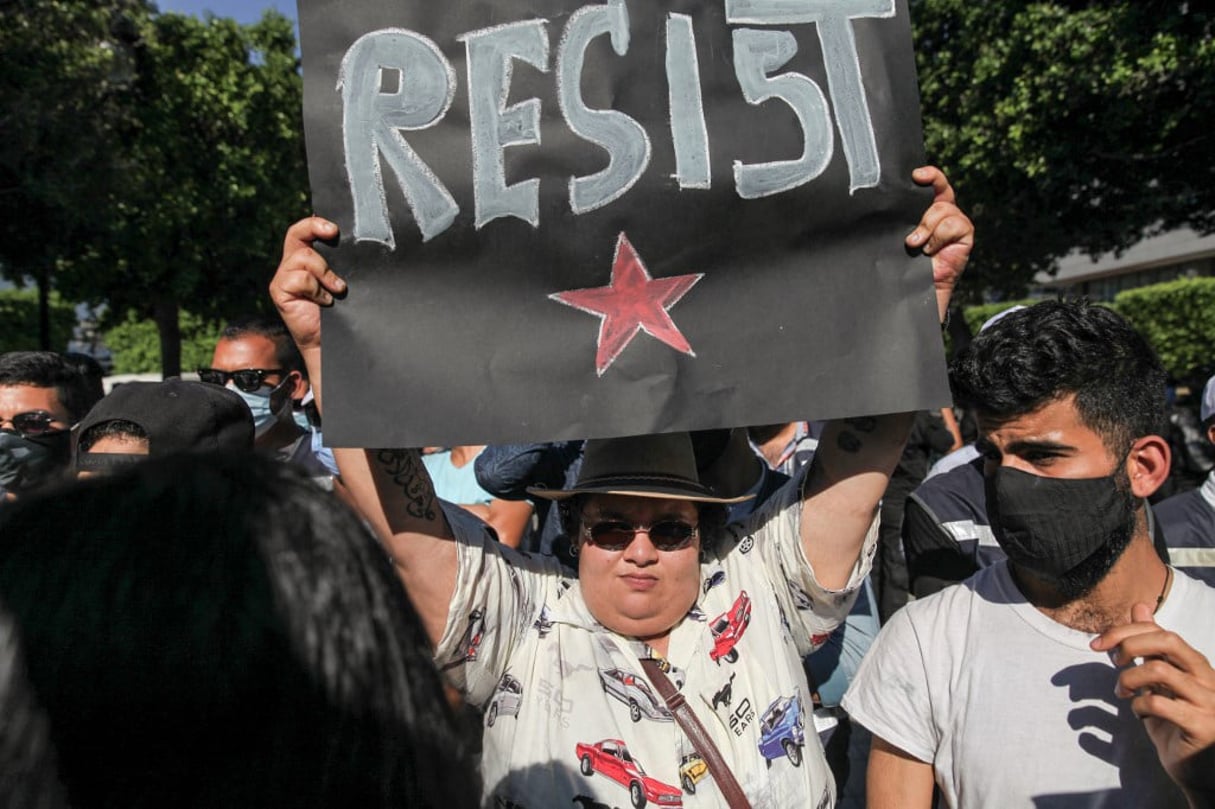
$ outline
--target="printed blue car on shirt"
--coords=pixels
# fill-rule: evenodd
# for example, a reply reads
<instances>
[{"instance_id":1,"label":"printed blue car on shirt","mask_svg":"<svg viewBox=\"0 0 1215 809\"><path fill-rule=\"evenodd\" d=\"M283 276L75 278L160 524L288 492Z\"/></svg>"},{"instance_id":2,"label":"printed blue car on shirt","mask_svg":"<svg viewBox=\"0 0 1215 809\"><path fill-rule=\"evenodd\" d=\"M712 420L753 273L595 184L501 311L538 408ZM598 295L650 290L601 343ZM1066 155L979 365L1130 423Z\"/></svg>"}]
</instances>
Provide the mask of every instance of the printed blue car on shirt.
<instances>
[{"instance_id":1,"label":"printed blue car on shirt","mask_svg":"<svg viewBox=\"0 0 1215 809\"><path fill-rule=\"evenodd\" d=\"M760 725L761 735L758 747L770 767L773 760L786 755L793 766L800 766L802 759L802 748L805 742L804 726L805 722L804 712L800 695L789 697L778 697L767 709L762 716Z\"/></svg>"}]
</instances>

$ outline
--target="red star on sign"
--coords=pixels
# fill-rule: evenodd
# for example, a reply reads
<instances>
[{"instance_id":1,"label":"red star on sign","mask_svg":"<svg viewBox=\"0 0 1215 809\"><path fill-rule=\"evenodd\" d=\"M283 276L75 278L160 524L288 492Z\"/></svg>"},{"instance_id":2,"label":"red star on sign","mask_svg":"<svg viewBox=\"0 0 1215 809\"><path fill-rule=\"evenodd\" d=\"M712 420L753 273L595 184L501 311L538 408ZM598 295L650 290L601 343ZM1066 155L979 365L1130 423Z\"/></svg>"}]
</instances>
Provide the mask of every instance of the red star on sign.
<instances>
[{"instance_id":1,"label":"red star on sign","mask_svg":"<svg viewBox=\"0 0 1215 809\"><path fill-rule=\"evenodd\" d=\"M695 357L691 346L674 323L668 312L705 274L690 274L658 279L653 279L625 234L621 232L618 238L610 286L574 290L551 294L549 298L601 318L595 366L600 377L641 330L681 352Z\"/></svg>"}]
</instances>

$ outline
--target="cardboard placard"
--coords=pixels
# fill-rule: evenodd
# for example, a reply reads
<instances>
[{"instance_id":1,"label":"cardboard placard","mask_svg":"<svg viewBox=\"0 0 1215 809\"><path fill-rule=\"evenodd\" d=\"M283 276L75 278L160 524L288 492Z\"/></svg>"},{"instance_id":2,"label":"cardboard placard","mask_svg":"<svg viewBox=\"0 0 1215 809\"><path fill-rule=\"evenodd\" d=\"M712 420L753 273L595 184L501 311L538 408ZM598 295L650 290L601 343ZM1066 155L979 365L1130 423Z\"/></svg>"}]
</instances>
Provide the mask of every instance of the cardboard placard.
<instances>
[{"instance_id":1,"label":"cardboard placard","mask_svg":"<svg viewBox=\"0 0 1215 809\"><path fill-rule=\"evenodd\" d=\"M307 147L315 211L342 227L342 238L326 257L350 283L350 296L324 315L325 436L333 446L416 446L573 439L937 408L949 400L928 259L909 256L902 243L932 198L909 177L924 160L906 0L607 0L445 0L441 3L395 3L382 0L300 0Z\"/></svg>"}]
</instances>

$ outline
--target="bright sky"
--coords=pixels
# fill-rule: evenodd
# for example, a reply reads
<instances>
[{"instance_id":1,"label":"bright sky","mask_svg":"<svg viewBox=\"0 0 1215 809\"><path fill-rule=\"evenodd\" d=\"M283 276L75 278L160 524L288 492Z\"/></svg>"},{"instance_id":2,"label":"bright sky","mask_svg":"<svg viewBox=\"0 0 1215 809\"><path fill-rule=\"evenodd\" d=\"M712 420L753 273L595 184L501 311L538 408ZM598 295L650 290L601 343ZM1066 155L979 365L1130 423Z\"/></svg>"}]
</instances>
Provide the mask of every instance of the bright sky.
<instances>
[{"instance_id":1,"label":"bright sky","mask_svg":"<svg viewBox=\"0 0 1215 809\"><path fill-rule=\"evenodd\" d=\"M231 17L242 23L253 23L259 19L265 9L274 8L289 18L295 21L297 12L295 0L156 0L158 8L163 12L178 12L192 14L201 17L208 11L219 17Z\"/></svg>"}]
</instances>

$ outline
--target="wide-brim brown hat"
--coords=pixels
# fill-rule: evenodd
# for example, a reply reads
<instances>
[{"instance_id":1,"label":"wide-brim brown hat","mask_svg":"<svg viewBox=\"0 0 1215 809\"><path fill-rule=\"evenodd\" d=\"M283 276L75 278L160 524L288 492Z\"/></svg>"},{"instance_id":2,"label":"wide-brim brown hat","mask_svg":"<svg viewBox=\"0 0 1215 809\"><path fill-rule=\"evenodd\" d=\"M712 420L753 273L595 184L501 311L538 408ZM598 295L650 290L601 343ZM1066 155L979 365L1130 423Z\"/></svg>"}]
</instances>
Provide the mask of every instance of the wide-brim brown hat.
<instances>
[{"instance_id":1,"label":"wide-brim brown hat","mask_svg":"<svg viewBox=\"0 0 1215 809\"><path fill-rule=\"evenodd\" d=\"M578 478L573 487L559 490L540 487L527 488L528 494L551 500L561 500L584 494L606 494L680 500L709 503L732 504L751 499L754 495L750 494L734 497L720 497L700 482L690 439L687 432L588 440L584 445L583 461Z\"/></svg>"}]
</instances>

